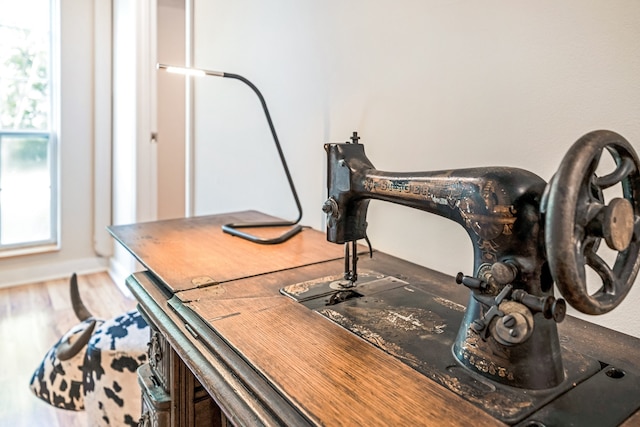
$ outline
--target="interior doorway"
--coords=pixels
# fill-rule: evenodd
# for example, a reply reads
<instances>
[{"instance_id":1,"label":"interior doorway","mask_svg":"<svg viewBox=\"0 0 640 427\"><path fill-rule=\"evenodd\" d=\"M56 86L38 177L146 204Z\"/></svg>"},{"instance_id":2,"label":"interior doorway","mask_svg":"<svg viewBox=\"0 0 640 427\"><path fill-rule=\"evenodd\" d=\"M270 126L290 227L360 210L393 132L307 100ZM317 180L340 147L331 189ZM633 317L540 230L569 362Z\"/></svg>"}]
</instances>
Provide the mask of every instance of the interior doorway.
<instances>
[{"instance_id":1,"label":"interior doorway","mask_svg":"<svg viewBox=\"0 0 640 427\"><path fill-rule=\"evenodd\" d=\"M158 178L158 200L157 215L158 219L166 219L184 217L186 201L185 148L185 79L178 79L166 73L157 72L157 112ZM185 65L186 26L185 0L158 0L157 15L157 62L166 64Z\"/></svg>"},{"instance_id":2,"label":"interior doorway","mask_svg":"<svg viewBox=\"0 0 640 427\"><path fill-rule=\"evenodd\" d=\"M110 197L111 213L104 226L127 224L185 216L185 83L165 79L164 73L159 73L155 66L160 61L179 64L184 63L185 42L185 0L146 0L140 1L112 0L111 54L112 94L110 156L112 160ZM128 253L116 244L110 262L110 272L118 284L139 267ZM102 159L96 159L97 165Z\"/></svg>"}]
</instances>

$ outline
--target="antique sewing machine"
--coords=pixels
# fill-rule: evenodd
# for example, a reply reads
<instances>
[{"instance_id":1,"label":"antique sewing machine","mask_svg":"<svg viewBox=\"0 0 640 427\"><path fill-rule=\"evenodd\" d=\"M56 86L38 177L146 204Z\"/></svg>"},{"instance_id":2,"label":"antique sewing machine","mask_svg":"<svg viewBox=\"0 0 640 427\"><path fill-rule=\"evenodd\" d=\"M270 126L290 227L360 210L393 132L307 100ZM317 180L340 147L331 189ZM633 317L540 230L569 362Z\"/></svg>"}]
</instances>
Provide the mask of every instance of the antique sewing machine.
<instances>
[{"instance_id":1,"label":"antique sewing machine","mask_svg":"<svg viewBox=\"0 0 640 427\"><path fill-rule=\"evenodd\" d=\"M616 393L637 396L640 385L639 373L584 356L562 346L556 323L564 321L566 301L582 313L599 314L609 312L625 298L640 268L640 160L630 144L621 136L605 130L586 134L571 147L549 183L527 170L503 167L489 167L429 172L385 172L376 169L367 157L355 131L350 142L325 144L328 160L328 198L323 207L327 217L327 240L345 246L345 274L285 288L283 292L373 343L508 424L544 425L544 406L573 388L585 387L585 394L606 396L610 387L616 387ZM400 276L386 276L373 270L358 271L358 241L367 239L367 210L370 199L386 201L425 211L454 221L464 227L475 249L472 275L458 274L451 286L464 286L470 290L466 308L431 293L428 283L408 283ZM635 397L616 413L603 417L615 425L639 408ZM595 175L603 152L612 155L616 169L601 176ZM597 252L603 243L617 253L611 267ZM587 284L587 265L602 284L595 292ZM604 190L621 185L621 196L605 201ZM625 378L611 386L605 379ZM563 298L554 295L554 282Z\"/></svg>"}]
</instances>

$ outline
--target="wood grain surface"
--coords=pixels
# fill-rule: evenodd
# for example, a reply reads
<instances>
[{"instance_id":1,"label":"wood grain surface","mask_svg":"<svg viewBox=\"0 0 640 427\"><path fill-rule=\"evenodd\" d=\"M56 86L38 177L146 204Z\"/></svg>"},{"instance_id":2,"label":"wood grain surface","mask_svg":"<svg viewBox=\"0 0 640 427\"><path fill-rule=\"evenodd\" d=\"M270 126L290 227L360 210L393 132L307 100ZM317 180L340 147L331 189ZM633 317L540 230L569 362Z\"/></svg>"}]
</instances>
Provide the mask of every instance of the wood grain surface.
<instances>
[{"instance_id":1,"label":"wood grain surface","mask_svg":"<svg viewBox=\"0 0 640 427\"><path fill-rule=\"evenodd\" d=\"M221 225L231 222L266 221L274 218L256 212L248 211L224 216L208 216L111 227L110 232L121 243L147 268L173 291L186 290L264 273L283 270L343 257L343 248L339 245L328 244L324 234L307 228L283 244L274 245L259 245L222 232ZM272 229L267 228L252 230L264 237L271 237L282 233L282 228Z\"/></svg>"},{"instance_id":2,"label":"wood grain surface","mask_svg":"<svg viewBox=\"0 0 640 427\"><path fill-rule=\"evenodd\" d=\"M255 374L287 401L291 411L298 411L318 425L453 425L500 425L491 416L393 357L315 312L280 294L280 289L293 284L341 274L344 267L341 247L326 242L322 233L308 229L287 244L265 247L223 234L219 228L222 223L262 218L258 213L245 213L120 227L111 231L151 272L137 276L136 296L151 308L168 339L185 362L225 411L238 407L245 412L235 420L240 426L253 416L269 425L270 416L243 381L242 372ZM575 350L603 360L635 365L640 358L640 344L637 340L577 319L567 319L560 327L561 340ZM456 285L452 277L376 252L372 260L362 255L359 267L399 278L413 284L420 284L454 303L467 305L469 290ZM202 334L195 333L186 317L176 314L176 303L167 303L171 297L178 305L200 320L217 341L216 347L204 341ZM214 349L229 349L236 359L221 357ZM194 277L209 276L215 280L195 286ZM228 382L230 388L220 391L220 381ZM244 392L242 399L229 389ZM627 423L637 420L635 415Z\"/></svg>"},{"instance_id":3,"label":"wood grain surface","mask_svg":"<svg viewBox=\"0 0 640 427\"><path fill-rule=\"evenodd\" d=\"M215 313L208 321L216 331L274 386L309 417L320 425L385 425L444 425L499 424L486 414L397 360L343 329L329 322L318 314L282 296L258 298L229 299L198 302L200 310Z\"/></svg>"}]
</instances>

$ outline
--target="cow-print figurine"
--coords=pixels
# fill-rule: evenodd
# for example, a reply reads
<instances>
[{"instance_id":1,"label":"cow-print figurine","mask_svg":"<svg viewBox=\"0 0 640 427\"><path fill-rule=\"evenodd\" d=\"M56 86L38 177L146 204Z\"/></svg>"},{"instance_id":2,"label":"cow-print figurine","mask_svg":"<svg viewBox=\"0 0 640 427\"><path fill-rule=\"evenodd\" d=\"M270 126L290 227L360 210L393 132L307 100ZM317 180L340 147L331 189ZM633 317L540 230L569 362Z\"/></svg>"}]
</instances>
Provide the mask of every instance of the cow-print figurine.
<instances>
[{"instance_id":1,"label":"cow-print figurine","mask_svg":"<svg viewBox=\"0 0 640 427\"><path fill-rule=\"evenodd\" d=\"M55 407L78 411L86 410L88 426L137 426L141 411L141 392L137 382L136 369L146 361L149 338L149 327L136 309L105 321L93 318L80 299L77 287L77 278L75 274L71 277L71 297L74 310L81 323L73 327L49 350L32 376L30 386L36 396Z\"/></svg>"}]
</instances>

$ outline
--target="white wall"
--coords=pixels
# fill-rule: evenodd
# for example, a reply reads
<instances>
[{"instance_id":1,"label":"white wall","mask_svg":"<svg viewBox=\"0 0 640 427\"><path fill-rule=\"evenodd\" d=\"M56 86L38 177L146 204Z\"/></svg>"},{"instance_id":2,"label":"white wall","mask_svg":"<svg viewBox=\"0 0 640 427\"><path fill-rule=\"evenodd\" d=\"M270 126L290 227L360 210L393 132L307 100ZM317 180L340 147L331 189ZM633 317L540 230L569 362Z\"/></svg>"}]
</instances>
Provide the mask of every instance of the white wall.
<instances>
[{"instance_id":1,"label":"white wall","mask_svg":"<svg viewBox=\"0 0 640 427\"><path fill-rule=\"evenodd\" d=\"M256 83L267 99L304 206L304 223L321 229L324 225L320 208L325 197L325 156L322 143L345 141L354 129L359 131L369 157L379 169L394 171L429 170L492 165L502 165L526 168L549 180L570 145L588 131L604 127L622 133L640 152L640 3L634 0L611 2L574 0L562 2L455 1L443 2L429 0L379 1L244 0L232 1L195 1L195 66L242 74ZM291 218L295 211L280 172L264 120L250 91L235 82L212 78L196 81L196 209L199 214L253 208ZM374 247L450 274L472 271L472 249L464 232L456 225L412 209L374 202L369 215L369 234ZM633 310L640 301L640 286L636 286L626 301L612 313L592 320L640 337L640 320Z\"/></svg>"},{"instance_id":2,"label":"white wall","mask_svg":"<svg viewBox=\"0 0 640 427\"><path fill-rule=\"evenodd\" d=\"M169 73L159 72L157 76L158 96L158 185L158 219L178 218L185 216L185 85L183 79L177 78ZM158 6L158 34L157 61L161 63L179 65L184 64L185 56L185 8L184 1L166 0L160 0Z\"/></svg>"},{"instance_id":3,"label":"white wall","mask_svg":"<svg viewBox=\"0 0 640 427\"><path fill-rule=\"evenodd\" d=\"M61 179L60 183L61 209L61 249L55 252L0 259L0 287L52 278L68 276L74 271L85 272L105 270L107 261L96 256L93 247L93 183L91 178L93 173L93 30L93 2L74 0L61 0L61 96L60 163Z\"/></svg>"}]
</instances>

